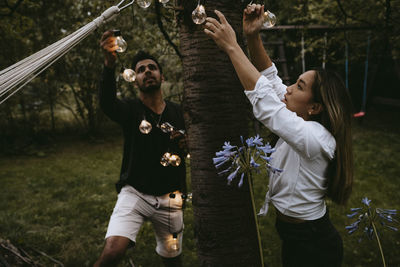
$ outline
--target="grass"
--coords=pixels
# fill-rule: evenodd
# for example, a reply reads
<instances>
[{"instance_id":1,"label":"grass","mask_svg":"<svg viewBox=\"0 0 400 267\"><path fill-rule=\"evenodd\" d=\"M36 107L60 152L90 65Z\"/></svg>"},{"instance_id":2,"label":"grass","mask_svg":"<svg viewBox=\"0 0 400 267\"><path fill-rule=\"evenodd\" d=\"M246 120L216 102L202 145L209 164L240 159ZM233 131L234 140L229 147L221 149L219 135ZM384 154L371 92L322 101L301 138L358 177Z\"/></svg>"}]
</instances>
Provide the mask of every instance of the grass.
<instances>
[{"instance_id":1,"label":"grass","mask_svg":"<svg viewBox=\"0 0 400 267\"><path fill-rule=\"evenodd\" d=\"M32 252L31 247L42 251L69 266L91 266L100 254L103 246L103 239L117 195L114 188L114 183L117 179L121 162L122 140L120 133L116 132L115 137L96 142L88 142L80 140L65 140L32 149L30 154L0 157L0 238L8 239L15 245L29 251L48 266L54 265L51 261ZM398 111L382 112L378 113L367 114L363 122L357 121L354 126L355 185L350 202L346 208L330 204L331 219L341 234L344 242L344 266L382 266L381 260L376 240L364 240L358 243L358 233L349 236L343 228L354 220L346 217L350 207L361 207L361 198L367 196L377 207L400 209L400 140L400 125L393 120L400 115ZM132 258L136 266L163 266L154 251L155 245L154 235L150 223L145 223L138 237L138 243L135 249L129 252L122 266L128 266L128 260ZM274 227L274 215L271 211L268 216L259 218L265 261L269 266L280 266L280 242ZM193 230L193 219L191 202L185 210L185 226L183 250L184 266L198 266ZM383 230L380 235L386 259L387 266L400 266L400 233ZM266 189L267 179L262 176L255 176L254 184L257 209L262 205Z\"/></svg>"}]
</instances>

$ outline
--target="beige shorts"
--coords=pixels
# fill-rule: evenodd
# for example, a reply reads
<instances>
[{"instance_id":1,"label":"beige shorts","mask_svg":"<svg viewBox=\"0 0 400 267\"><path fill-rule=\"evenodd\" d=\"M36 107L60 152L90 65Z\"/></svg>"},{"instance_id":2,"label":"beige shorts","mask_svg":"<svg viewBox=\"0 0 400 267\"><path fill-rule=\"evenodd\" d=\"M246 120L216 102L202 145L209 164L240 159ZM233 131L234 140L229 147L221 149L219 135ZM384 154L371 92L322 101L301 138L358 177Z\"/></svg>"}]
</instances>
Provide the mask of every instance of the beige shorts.
<instances>
[{"instance_id":1,"label":"beige shorts","mask_svg":"<svg viewBox=\"0 0 400 267\"><path fill-rule=\"evenodd\" d=\"M157 254L163 257L170 258L178 256L182 252L183 222L183 216L182 205L183 201L181 193L177 191L172 194L167 194L160 196L147 195L138 191L131 186L125 185L119 194L118 199L111 216L105 238L112 236L121 236L129 238L131 241L136 242L136 238L141 226L145 220L149 220L152 224L154 229L157 244L156 249Z\"/></svg>"}]
</instances>

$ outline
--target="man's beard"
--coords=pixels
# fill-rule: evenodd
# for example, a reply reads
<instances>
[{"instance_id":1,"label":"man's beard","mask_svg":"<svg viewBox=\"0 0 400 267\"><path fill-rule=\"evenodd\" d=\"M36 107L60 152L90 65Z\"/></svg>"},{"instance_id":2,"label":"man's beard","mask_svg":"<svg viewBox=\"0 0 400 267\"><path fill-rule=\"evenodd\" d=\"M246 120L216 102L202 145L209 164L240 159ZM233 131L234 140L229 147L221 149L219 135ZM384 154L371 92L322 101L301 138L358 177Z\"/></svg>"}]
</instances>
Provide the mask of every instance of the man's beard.
<instances>
[{"instance_id":1,"label":"man's beard","mask_svg":"<svg viewBox=\"0 0 400 267\"><path fill-rule=\"evenodd\" d=\"M152 85L147 86L143 86L145 85L139 87L139 90L144 93L152 93L156 91L160 90L161 86L161 83L157 83Z\"/></svg>"}]
</instances>

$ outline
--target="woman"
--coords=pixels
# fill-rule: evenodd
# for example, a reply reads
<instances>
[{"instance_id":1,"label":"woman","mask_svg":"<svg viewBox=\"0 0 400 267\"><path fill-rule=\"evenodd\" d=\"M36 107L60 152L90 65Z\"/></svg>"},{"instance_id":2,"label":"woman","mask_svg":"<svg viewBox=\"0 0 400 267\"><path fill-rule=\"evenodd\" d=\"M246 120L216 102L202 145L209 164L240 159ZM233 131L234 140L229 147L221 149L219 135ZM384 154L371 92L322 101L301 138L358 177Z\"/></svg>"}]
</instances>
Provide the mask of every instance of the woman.
<instances>
[{"instance_id":1,"label":"woman","mask_svg":"<svg viewBox=\"0 0 400 267\"><path fill-rule=\"evenodd\" d=\"M345 86L337 74L320 70L312 70L301 74L295 84L286 87L277 75L277 70L264 49L259 33L263 22L264 7L252 4L245 8L243 16L243 29L248 41L248 45L253 65L247 58L237 43L235 33L221 12L215 11L220 21L208 17L204 30L229 57L245 90L246 95L252 104L255 117L279 137L273 157L272 165L283 170L281 174L271 174L266 201L260 213L266 215L270 201L277 212L276 228L282 241L282 258L283 266L340 266L343 258L342 239L330 221L324 198L327 196L339 204L345 204L351 192L353 177L352 170L351 123L351 102Z\"/></svg>"}]
</instances>

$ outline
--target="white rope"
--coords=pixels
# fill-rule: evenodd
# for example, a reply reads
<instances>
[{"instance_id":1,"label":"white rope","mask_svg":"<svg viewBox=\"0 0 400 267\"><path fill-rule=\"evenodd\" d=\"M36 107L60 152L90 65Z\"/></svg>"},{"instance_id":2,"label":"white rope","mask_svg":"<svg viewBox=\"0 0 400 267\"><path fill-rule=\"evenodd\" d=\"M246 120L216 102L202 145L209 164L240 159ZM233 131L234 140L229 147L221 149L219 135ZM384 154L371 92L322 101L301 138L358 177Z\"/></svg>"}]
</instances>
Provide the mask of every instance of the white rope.
<instances>
[{"instance_id":1,"label":"white rope","mask_svg":"<svg viewBox=\"0 0 400 267\"><path fill-rule=\"evenodd\" d=\"M50 66L74 47L99 27L103 24L111 20L118 15L120 11L134 2L134 0L121 8L118 7L125 1L121 1L117 6L112 6L105 11L96 19L71 34L56 42L28 57L10 66L0 72L0 105L4 102Z\"/></svg>"}]
</instances>

